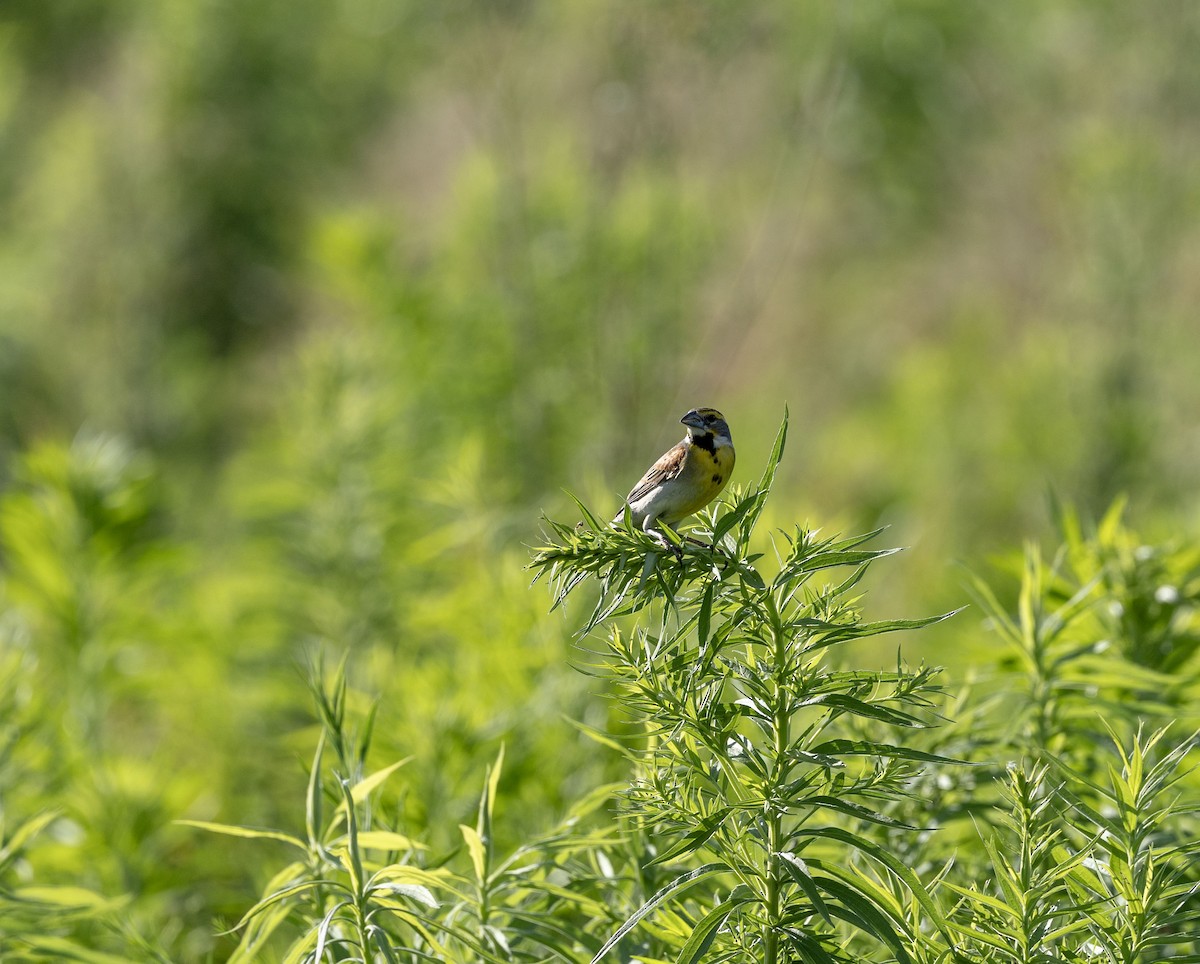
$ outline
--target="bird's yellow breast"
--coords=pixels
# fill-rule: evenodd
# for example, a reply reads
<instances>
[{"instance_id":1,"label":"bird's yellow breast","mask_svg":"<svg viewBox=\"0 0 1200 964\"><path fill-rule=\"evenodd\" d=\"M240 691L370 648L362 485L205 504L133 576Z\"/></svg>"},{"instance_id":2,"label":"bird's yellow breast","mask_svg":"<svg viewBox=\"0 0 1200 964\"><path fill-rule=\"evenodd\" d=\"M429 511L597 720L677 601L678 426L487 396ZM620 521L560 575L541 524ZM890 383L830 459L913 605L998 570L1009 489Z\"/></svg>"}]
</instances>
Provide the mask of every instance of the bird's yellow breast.
<instances>
[{"instance_id":1,"label":"bird's yellow breast","mask_svg":"<svg viewBox=\"0 0 1200 964\"><path fill-rule=\"evenodd\" d=\"M701 446L693 445L690 449L671 504L660 516L668 525L672 525L704 507L718 495L727 483L733 468L735 456L732 446L720 446L711 452Z\"/></svg>"}]
</instances>

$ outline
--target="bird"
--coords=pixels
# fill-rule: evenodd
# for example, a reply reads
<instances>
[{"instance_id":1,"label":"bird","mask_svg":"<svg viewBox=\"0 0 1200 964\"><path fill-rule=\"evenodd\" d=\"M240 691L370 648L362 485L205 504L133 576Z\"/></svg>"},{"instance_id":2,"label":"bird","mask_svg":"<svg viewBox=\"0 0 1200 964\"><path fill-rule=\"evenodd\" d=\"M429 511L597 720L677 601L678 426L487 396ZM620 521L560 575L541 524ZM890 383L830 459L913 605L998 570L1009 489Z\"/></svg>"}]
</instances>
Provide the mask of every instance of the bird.
<instances>
[{"instance_id":1,"label":"bird","mask_svg":"<svg viewBox=\"0 0 1200 964\"><path fill-rule=\"evenodd\" d=\"M656 461L629 493L625 501L633 524L662 542L664 537L656 528L661 524L673 527L711 502L726 486L735 464L735 453L729 427L722 413L713 408L703 407L687 411L680 421L688 429L685 437ZM625 515L623 510L612 522L619 524Z\"/></svg>"}]
</instances>

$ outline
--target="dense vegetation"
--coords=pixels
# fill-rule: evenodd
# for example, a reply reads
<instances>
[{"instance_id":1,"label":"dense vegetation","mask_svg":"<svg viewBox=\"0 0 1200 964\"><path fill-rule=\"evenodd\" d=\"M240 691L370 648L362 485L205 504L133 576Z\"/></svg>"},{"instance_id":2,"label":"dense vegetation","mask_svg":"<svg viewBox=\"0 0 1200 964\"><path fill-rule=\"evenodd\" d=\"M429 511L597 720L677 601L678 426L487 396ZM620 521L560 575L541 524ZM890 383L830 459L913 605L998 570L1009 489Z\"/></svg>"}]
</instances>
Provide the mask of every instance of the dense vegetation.
<instances>
[{"instance_id":1,"label":"dense vegetation","mask_svg":"<svg viewBox=\"0 0 1200 964\"><path fill-rule=\"evenodd\" d=\"M260 961L324 941L332 959L370 941L462 959L588 960L616 936L620 958L814 960L1039 959L1136 962L1193 956L1197 780L1189 771L1197 680L1200 226L1200 13L1189 4L874 2L849 5L548 2L10 0L0 7L0 933L4 960L223 960L256 934ZM696 403L723 409L739 449L738 488L702 524L723 537L677 566L634 534L584 527L568 489L603 520ZM579 581L558 613L528 565L555 544L556 577L600 572L616 608L583 636L599 580ZM760 475L785 404L792 424L768 501ZM800 809L759 822L745 807L788 791ZM867 633L968 604L967 610L913 632ZM818 645L809 617L847 628L835 645ZM802 786L770 784L785 746ZM773 651L759 632L797 630ZM272 828L267 840L235 835L230 828ZM864 567L891 544L911 550Z\"/></svg>"}]
</instances>

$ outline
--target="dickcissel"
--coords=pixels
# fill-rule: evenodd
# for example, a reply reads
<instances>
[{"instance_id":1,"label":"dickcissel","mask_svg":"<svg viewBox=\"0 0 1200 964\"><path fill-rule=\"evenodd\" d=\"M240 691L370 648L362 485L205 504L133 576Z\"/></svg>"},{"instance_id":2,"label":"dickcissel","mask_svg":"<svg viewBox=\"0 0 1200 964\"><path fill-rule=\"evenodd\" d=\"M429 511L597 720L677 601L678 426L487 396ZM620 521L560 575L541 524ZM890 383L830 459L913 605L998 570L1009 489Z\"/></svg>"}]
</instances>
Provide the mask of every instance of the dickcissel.
<instances>
[{"instance_id":1,"label":"dickcissel","mask_svg":"<svg viewBox=\"0 0 1200 964\"><path fill-rule=\"evenodd\" d=\"M712 408L699 408L687 412L680 421L687 429L687 434L680 442L660 457L633 488L626 498L633 524L662 541L661 533L653 531L658 523L674 526L712 501L726 485L735 464L735 453L728 424L720 412ZM623 513L613 521L620 524Z\"/></svg>"}]
</instances>

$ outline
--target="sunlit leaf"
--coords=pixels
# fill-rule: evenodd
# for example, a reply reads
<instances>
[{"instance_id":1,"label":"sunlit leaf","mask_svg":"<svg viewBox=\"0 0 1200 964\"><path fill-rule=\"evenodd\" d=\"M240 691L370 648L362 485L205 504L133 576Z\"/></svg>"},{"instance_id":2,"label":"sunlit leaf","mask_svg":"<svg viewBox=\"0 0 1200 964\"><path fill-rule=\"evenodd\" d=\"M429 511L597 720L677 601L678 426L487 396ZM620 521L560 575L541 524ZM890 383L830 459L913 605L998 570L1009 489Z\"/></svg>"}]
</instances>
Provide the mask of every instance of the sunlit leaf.
<instances>
[{"instance_id":1,"label":"sunlit leaf","mask_svg":"<svg viewBox=\"0 0 1200 964\"><path fill-rule=\"evenodd\" d=\"M698 922L676 958L676 964L698 964L703 960L716 937L718 930L735 908L753 898L746 887L739 887Z\"/></svg>"},{"instance_id":2,"label":"sunlit leaf","mask_svg":"<svg viewBox=\"0 0 1200 964\"><path fill-rule=\"evenodd\" d=\"M280 841L291 845L303 851L308 851L304 842L293 836L279 831L265 830L211 822L185 819L174 821L181 825L193 827L220 834L251 839L266 839Z\"/></svg>"},{"instance_id":3,"label":"sunlit leaf","mask_svg":"<svg viewBox=\"0 0 1200 964\"><path fill-rule=\"evenodd\" d=\"M726 871L724 865L719 863L709 863L678 877L662 888L638 908L605 943L593 958L591 964L596 964L601 960L644 918L667 900L699 882Z\"/></svg>"}]
</instances>

